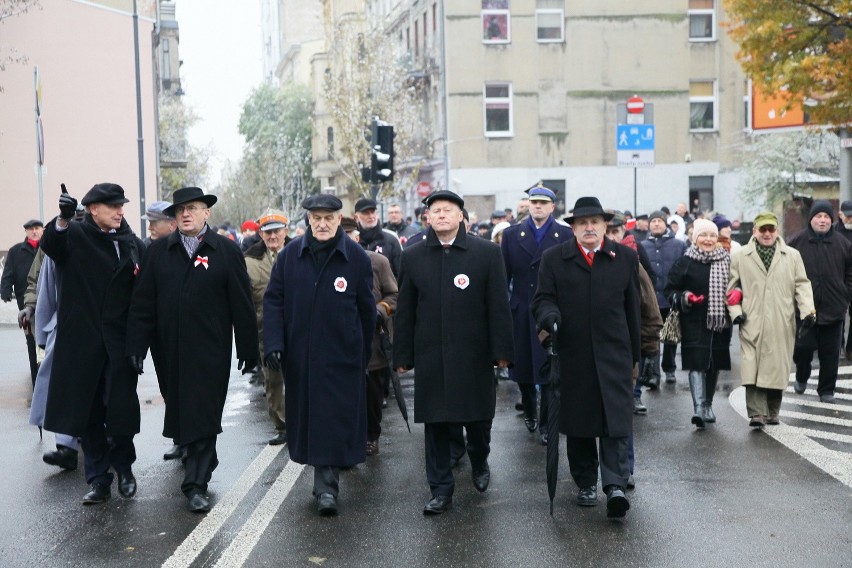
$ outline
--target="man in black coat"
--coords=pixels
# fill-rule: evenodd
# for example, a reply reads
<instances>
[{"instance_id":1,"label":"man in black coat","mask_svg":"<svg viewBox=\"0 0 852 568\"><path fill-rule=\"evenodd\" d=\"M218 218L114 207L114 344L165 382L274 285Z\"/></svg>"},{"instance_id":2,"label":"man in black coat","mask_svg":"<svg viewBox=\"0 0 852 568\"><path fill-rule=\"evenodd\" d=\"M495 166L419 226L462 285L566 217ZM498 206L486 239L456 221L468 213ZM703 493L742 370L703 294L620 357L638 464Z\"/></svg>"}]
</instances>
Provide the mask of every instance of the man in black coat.
<instances>
[{"instance_id":1,"label":"man in black coat","mask_svg":"<svg viewBox=\"0 0 852 568\"><path fill-rule=\"evenodd\" d=\"M27 234L24 241L11 247L7 254L0 283L0 299L7 303L11 301L13 290L19 310L24 310L24 297L27 287L27 276L35 258L43 231L43 222L34 219L27 222L22 226ZM36 356L36 348L34 336L29 327L25 325L24 330L28 353L32 380L34 386L38 367Z\"/></svg>"},{"instance_id":2,"label":"man in black coat","mask_svg":"<svg viewBox=\"0 0 852 568\"><path fill-rule=\"evenodd\" d=\"M327 517L338 513L339 469L364 462L366 458L367 430L366 375L378 311L373 294L373 274L371 262L365 251L340 228L342 202L329 194L310 195L301 205L308 213L309 226L305 233L284 248L274 264L263 302L264 361L267 366L283 372L285 384L285 417L290 457L293 461L314 466L313 492L319 514Z\"/></svg>"},{"instance_id":3,"label":"man in black coat","mask_svg":"<svg viewBox=\"0 0 852 568\"><path fill-rule=\"evenodd\" d=\"M221 422L231 369L232 336L236 338L238 366L244 373L256 366L259 352L255 315L244 257L235 242L212 231L206 223L217 197L205 194L199 187L177 189L173 195L174 204L164 211L177 219L178 230L166 237L156 240L147 251L130 308L126 353L137 373L142 374L145 354L151 348L166 409L163 436L179 441L186 458L182 491L187 498L190 511L200 513L210 511L210 502L205 490L218 462L215 440L222 431Z\"/></svg>"},{"instance_id":4,"label":"man in black coat","mask_svg":"<svg viewBox=\"0 0 852 568\"><path fill-rule=\"evenodd\" d=\"M809 226L789 239L788 245L800 252L807 276L812 285L815 308L818 315L817 323L801 337L797 337L793 355L796 368L795 392L802 394L806 391L814 351L818 352L820 364L817 391L821 402L833 404L837 377L839 353L842 343L843 326L852 295L852 244L836 232L833 226L834 211L830 203L824 200L818 200L813 203L809 213Z\"/></svg>"},{"instance_id":5,"label":"man in black coat","mask_svg":"<svg viewBox=\"0 0 852 568\"><path fill-rule=\"evenodd\" d=\"M383 229L377 214L377 204L375 200L370 198L360 198L355 205L355 218L358 224L361 246L367 250L376 252L385 256L389 260L395 278L399 277L402 250L402 246L396 233Z\"/></svg>"},{"instance_id":6,"label":"man in black coat","mask_svg":"<svg viewBox=\"0 0 852 568\"><path fill-rule=\"evenodd\" d=\"M529 432L535 432L539 427L541 443L547 445L547 384L550 378L540 375L539 371L546 360L546 353L540 342L530 307L538 281L538 272L542 254L550 248L573 238L573 230L552 218L555 207L556 191L539 183L525 191L529 194L528 215L524 221L505 229L500 243L508 280L511 288L510 304L512 313L515 358L513 368L509 370L509 378L518 383L521 394L525 425ZM537 384L541 392L541 412L537 408Z\"/></svg>"},{"instance_id":7,"label":"man in black coat","mask_svg":"<svg viewBox=\"0 0 852 568\"><path fill-rule=\"evenodd\" d=\"M624 517L630 505L623 492L629 480L628 439L632 432L633 384L640 355L640 297L637 254L629 248L605 238L607 222L613 215L604 211L596 197L581 197L576 203L571 217L565 218L574 229L575 238L545 252L541 261L538 290L533 300L533 311L541 329L552 331L557 324L557 352L559 357L561 390L560 432L566 435L567 452L571 474L578 487L577 505L592 506L597 504L598 465L600 465L602 486L607 496L607 517ZM599 441L599 451L595 446L596 437Z\"/></svg>"},{"instance_id":8,"label":"man in black coat","mask_svg":"<svg viewBox=\"0 0 852 568\"><path fill-rule=\"evenodd\" d=\"M834 227L836 233L844 237L852 244L852 200L845 200L840 205L840 210L838 214L838 220ZM852 331L849 332L845 344L844 354L847 361L852 361ZM850 304L849 315L852 319L852 304Z\"/></svg>"},{"instance_id":9,"label":"man in black coat","mask_svg":"<svg viewBox=\"0 0 852 568\"><path fill-rule=\"evenodd\" d=\"M89 210L81 223L68 223L77 210L77 201L64 190L59 201L60 216L47 224L41 244L46 254L54 260L61 283L57 305L57 332L44 421L44 429L82 438L86 480L92 488L83 498L84 505L102 503L110 499L113 476L110 467L118 474L118 491L125 498L135 495L137 484L131 468L136 458L133 436L140 430L140 407L136 390L138 377L125 357L130 298L145 245L133 233L123 216L123 205L128 202L121 187L111 183L101 183L94 186L80 201Z\"/></svg>"},{"instance_id":10,"label":"man in black coat","mask_svg":"<svg viewBox=\"0 0 852 568\"><path fill-rule=\"evenodd\" d=\"M415 368L415 398L414 421L425 424L426 471L432 496L423 514L441 514L451 506L455 483L451 469L451 436L463 425L467 433L467 451L470 457L474 487L481 492L486 490L490 480L489 464L491 426L495 411L496 395L493 367L507 368L514 359L511 313L509 306L505 270L499 248L489 241L468 236L463 227L463 198L444 189L433 193L423 201L430 210L431 226L424 241L407 248L404 255L394 334L394 364L400 374Z\"/></svg>"}]
</instances>

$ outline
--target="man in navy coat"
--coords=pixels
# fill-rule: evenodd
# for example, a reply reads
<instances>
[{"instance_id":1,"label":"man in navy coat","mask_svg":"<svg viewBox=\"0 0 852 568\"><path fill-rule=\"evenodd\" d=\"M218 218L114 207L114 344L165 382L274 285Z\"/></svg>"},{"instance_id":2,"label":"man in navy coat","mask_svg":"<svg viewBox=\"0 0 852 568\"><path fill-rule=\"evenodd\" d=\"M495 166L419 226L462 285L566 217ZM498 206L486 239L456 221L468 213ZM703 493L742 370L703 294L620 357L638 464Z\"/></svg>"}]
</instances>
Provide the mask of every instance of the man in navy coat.
<instances>
[{"instance_id":1,"label":"man in navy coat","mask_svg":"<svg viewBox=\"0 0 852 568\"><path fill-rule=\"evenodd\" d=\"M535 322L529 307L537 288L538 274L542 253L549 248L571 239L573 235L571 228L556 222L552 215L555 208L556 190L547 187L541 182L526 190L529 196L528 217L523 221L504 230L501 245L508 280L511 293L510 302L512 313L515 359L513 368L509 370L509 378L517 382L521 393L525 424L531 434L540 424L541 442L546 445L547 389L548 377L540 376L539 371L546 359L546 353L538 338ZM537 419L536 396L536 384L541 386L541 411Z\"/></svg>"},{"instance_id":2,"label":"man in navy coat","mask_svg":"<svg viewBox=\"0 0 852 568\"><path fill-rule=\"evenodd\" d=\"M314 493L320 515L335 515L338 509L339 469L365 462L367 440L366 375L377 314L372 290L373 276L371 261L359 244L346 237L340 226L342 202L329 194L311 195L303 201L302 208L308 211L308 229L283 249L274 265L263 303L264 363L272 369L282 369L285 380L285 417L290 457L293 461L314 466Z\"/></svg>"}]
</instances>

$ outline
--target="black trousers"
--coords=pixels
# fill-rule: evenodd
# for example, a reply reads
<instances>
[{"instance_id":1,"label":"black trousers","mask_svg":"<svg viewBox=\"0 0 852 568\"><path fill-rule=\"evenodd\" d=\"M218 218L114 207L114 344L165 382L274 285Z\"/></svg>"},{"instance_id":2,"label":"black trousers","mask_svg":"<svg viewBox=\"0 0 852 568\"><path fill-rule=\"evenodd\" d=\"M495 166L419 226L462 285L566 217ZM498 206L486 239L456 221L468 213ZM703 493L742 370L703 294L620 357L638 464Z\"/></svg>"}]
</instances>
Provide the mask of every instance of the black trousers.
<instances>
[{"instance_id":1,"label":"black trousers","mask_svg":"<svg viewBox=\"0 0 852 568\"><path fill-rule=\"evenodd\" d=\"M536 393L536 384L521 383L517 383L522 397L522 403L524 407L524 414L525 418L536 418L536 411L538 410L539 427L542 432L546 430L548 411L549 385L545 384L539 385L540 389L540 393ZM539 400L538 408L536 408L537 396Z\"/></svg>"},{"instance_id":2,"label":"black trousers","mask_svg":"<svg viewBox=\"0 0 852 568\"><path fill-rule=\"evenodd\" d=\"M662 361L661 366L663 372L672 373L676 371L676 358L677 344L662 343ZM660 313L664 323L670 312L670 308L660 308ZM658 372L656 376L660 376Z\"/></svg>"},{"instance_id":3,"label":"black trousers","mask_svg":"<svg viewBox=\"0 0 852 568\"><path fill-rule=\"evenodd\" d=\"M567 453L571 475L578 487L596 486L598 479L598 468L600 468L602 486L605 490L609 486L626 487L630 472L628 453L628 437L606 437L598 438L596 448L596 438L584 438L567 436L566 441Z\"/></svg>"},{"instance_id":4,"label":"black trousers","mask_svg":"<svg viewBox=\"0 0 852 568\"><path fill-rule=\"evenodd\" d=\"M806 382L812 371L813 352L817 351L820 365L817 391L819 395L834 395L837 377L843 322L839 321L834 323L824 325L820 324L814 326L801 339L797 339L794 350L793 359L796 365L796 380L800 382Z\"/></svg>"},{"instance_id":5,"label":"black trousers","mask_svg":"<svg viewBox=\"0 0 852 568\"><path fill-rule=\"evenodd\" d=\"M190 442L182 446L186 451L185 473L181 489L188 499L195 494L206 494L209 482L213 472L219 464L216 448L217 435Z\"/></svg>"},{"instance_id":6,"label":"black trousers","mask_svg":"<svg viewBox=\"0 0 852 568\"><path fill-rule=\"evenodd\" d=\"M458 434L463 426L467 436L466 450L469 455L472 469L476 469L482 466L486 461L490 452L490 443L492 420L463 423L428 423L424 424L426 474L432 496L452 496L454 492L454 477L450 467L451 445L458 446Z\"/></svg>"},{"instance_id":7,"label":"black trousers","mask_svg":"<svg viewBox=\"0 0 852 568\"><path fill-rule=\"evenodd\" d=\"M84 453L84 470L87 483L92 484L111 485L114 475L109 471L111 467L118 473L128 473L132 471L132 465L136 459L135 448L132 435L126 436L107 436L105 420L107 411L106 401L108 394L108 371L105 369L95 393L86 430L81 439L81 447Z\"/></svg>"},{"instance_id":8,"label":"black trousers","mask_svg":"<svg viewBox=\"0 0 852 568\"><path fill-rule=\"evenodd\" d=\"M314 466L314 479L313 494L316 496L326 493L331 493L336 499L339 493L339 476L340 468L335 466Z\"/></svg>"},{"instance_id":9,"label":"black trousers","mask_svg":"<svg viewBox=\"0 0 852 568\"><path fill-rule=\"evenodd\" d=\"M379 439L381 433L382 409L385 393L385 389L386 379L389 371L386 367L375 371L368 371L366 383L367 425L367 437L368 441L374 441Z\"/></svg>"}]
</instances>

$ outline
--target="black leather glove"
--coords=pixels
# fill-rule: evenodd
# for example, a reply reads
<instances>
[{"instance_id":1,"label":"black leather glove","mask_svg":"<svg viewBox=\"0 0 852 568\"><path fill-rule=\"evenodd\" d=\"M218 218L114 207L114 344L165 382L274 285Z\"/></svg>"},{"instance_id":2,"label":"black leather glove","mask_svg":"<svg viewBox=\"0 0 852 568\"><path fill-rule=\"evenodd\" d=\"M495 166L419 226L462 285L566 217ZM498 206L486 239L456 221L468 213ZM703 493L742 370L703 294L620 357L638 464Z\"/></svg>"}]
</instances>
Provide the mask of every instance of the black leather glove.
<instances>
[{"instance_id":1,"label":"black leather glove","mask_svg":"<svg viewBox=\"0 0 852 568\"><path fill-rule=\"evenodd\" d=\"M806 316L802 319L800 327L798 331L798 338L804 337L812 327L816 324L817 318L816 313L811 313Z\"/></svg>"},{"instance_id":2,"label":"black leather glove","mask_svg":"<svg viewBox=\"0 0 852 568\"><path fill-rule=\"evenodd\" d=\"M18 312L17 320L20 328L24 329L29 328L34 312L34 308L27 306Z\"/></svg>"},{"instance_id":3,"label":"black leather glove","mask_svg":"<svg viewBox=\"0 0 852 568\"><path fill-rule=\"evenodd\" d=\"M78 203L77 200L68 194L65 184L61 184L62 193L59 200L60 217L65 220L69 220L73 218L76 212Z\"/></svg>"},{"instance_id":4,"label":"black leather glove","mask_svg":"<svg viewBox=\"0 0 852 568\"><path fill-rule=\"evenodd\" d=\"M258 359L254 358L249 358L247 359L238 359L238 370L242 370L242 376L252 371L256 367L258 363Z\"/></svg>"},{"instance_id":5,"label":"black leather glove","mask_svg":"<svg viewBox=\"0 0 852 568\"><path fill-rule=\"evenodd\" d=\"M745 322L747 318L745 313L742 313L739 315L732 321L733 325L740 325Z\"/></svg>"},{"instance_id":6,"label":"black leather glove","mask_svg":"<svg viewBox=\"0 0 852 568\"><path fill-rule=\"evenodd\" d=\"M281 370L282 366L282 362L283 352L279 351L272 351L265 357L264 362L265 366L273 371L277 371Z\"/></svg>"},{"instance_id":7,"label":"black leather glove","mask_svg":"<svg viewBox=\"0 0 852 568\"><path fill-rule=\"evenodd\" d=\"M554 330L554 326L561 326L561 317L559 312L554 311L548 313L543 316L539 322L540 329L545 330L552 333Z\"/></svg>"},{"instance_id":8,"label":"black leather glove","mask_svg":"<svg viewBox=\"0 0 852 568\"><path fill-rule=\"evenodd\" d=\"M130 355L128 358L129 363L136 373L140 375L144 373L143 368L144 356Z\"/></svg>"},{"instance_id":9,"label":"black leather glove","mask_svg":"<svg viewBox=\"0 0 852 568\"><path fill-rule=\"evenodd\" d=\"M384 326L386 321L387 316L385 310L381 307L377 307L376 311L377 313L376 326L380 327Z\"/></svg>"}]
</instances>

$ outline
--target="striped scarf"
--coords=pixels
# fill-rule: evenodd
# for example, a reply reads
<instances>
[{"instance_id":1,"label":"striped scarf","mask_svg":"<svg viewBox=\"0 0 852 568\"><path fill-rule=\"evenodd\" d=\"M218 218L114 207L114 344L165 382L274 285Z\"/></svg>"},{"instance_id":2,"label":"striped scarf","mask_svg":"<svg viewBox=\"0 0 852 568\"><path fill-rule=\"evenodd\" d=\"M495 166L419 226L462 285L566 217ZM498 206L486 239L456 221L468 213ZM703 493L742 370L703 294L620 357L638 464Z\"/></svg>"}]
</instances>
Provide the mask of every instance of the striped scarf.
<instances>
[{"instance_id":1,"label":"striped scarf","mask_svg":"<svg viewBox=\"0 0 852 568\"><path fill-rule=\"evenodd\" d=\"M709 291L707 318L707 329L716 332L720 332L731 325L726 306L726 291L730 267L730 256L724 248L716 248L711 252L700 251L693 243L687 250L685 254L690 259L703 264L710 264Z\"/></svg>"}]
</instances>

